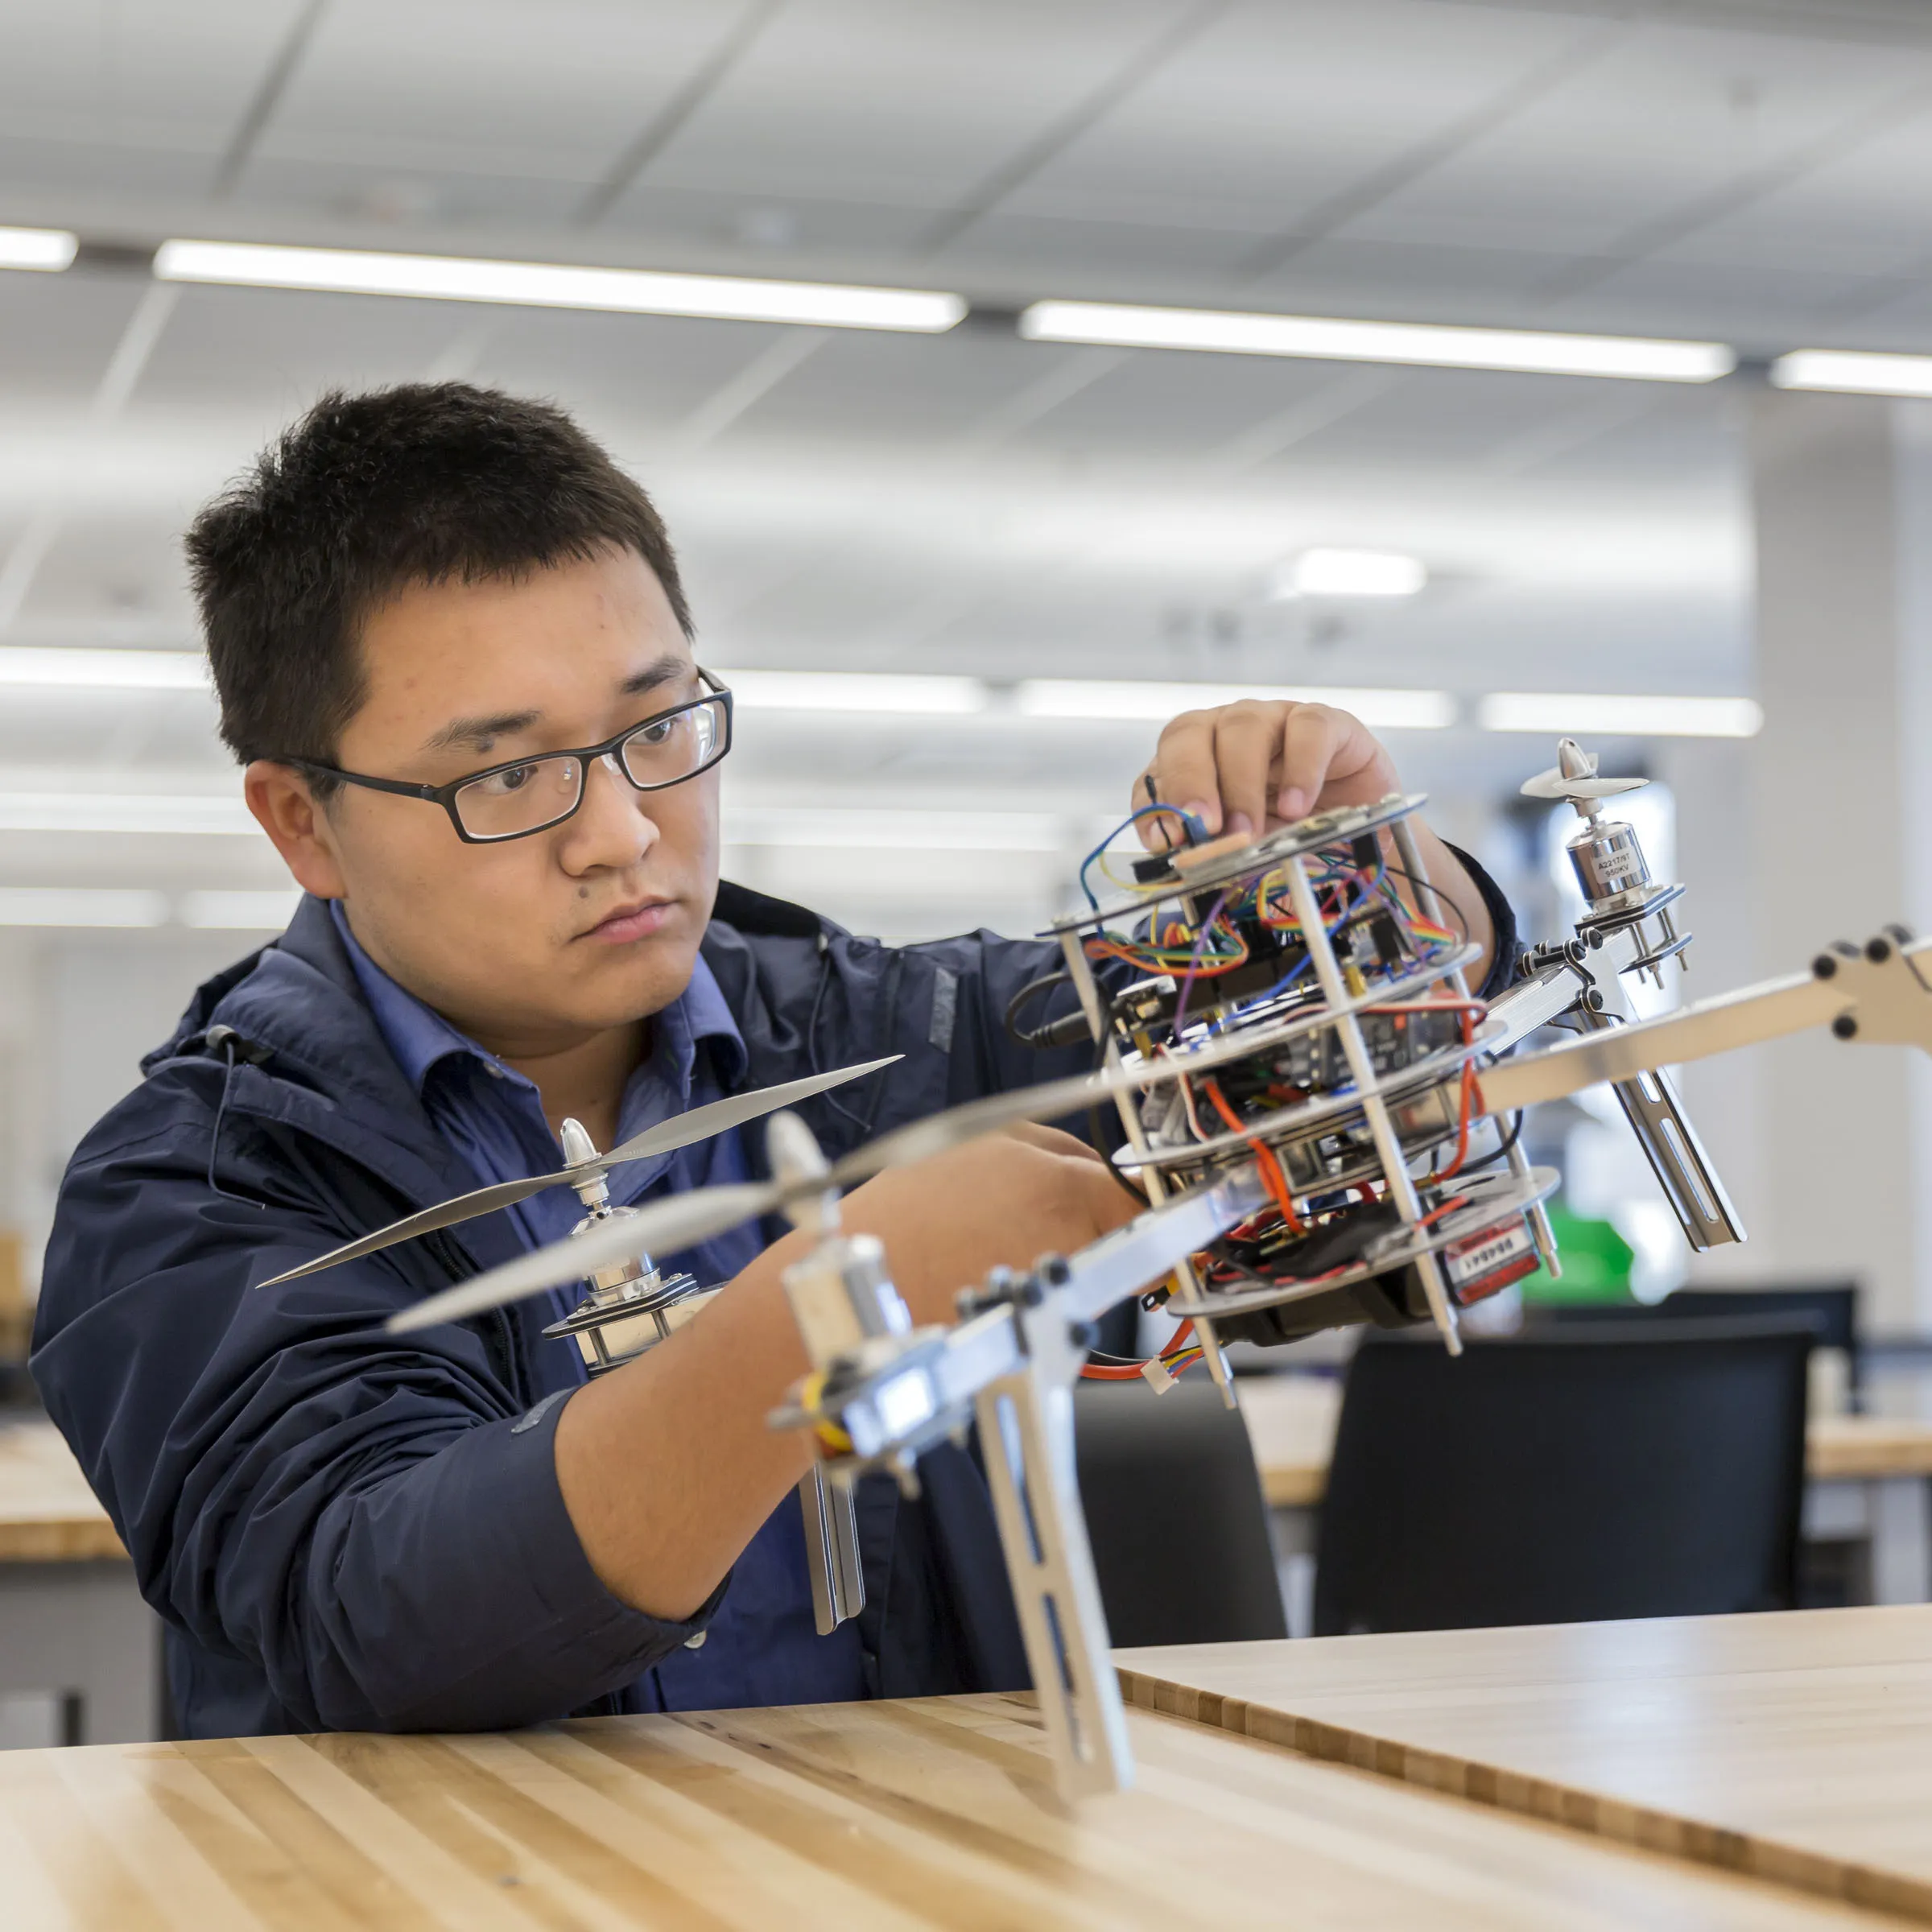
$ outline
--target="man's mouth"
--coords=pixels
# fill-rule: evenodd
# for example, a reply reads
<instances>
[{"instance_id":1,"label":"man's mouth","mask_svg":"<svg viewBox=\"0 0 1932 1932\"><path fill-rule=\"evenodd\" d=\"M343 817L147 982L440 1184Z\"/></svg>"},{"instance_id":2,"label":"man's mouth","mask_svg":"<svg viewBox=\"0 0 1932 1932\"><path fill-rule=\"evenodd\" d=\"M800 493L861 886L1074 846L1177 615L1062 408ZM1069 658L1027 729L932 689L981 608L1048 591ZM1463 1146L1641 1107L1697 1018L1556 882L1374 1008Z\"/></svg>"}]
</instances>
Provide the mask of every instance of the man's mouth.
<instances>
[{"instance_id":1,"label":"man's mouth","mask_svg":"<svg viewBox=\"0 0 1932 1932\"><path fill-rule=\"evenodd\" d=\"M661 930L673 913L675 902L672 900L646 898L621 905L607 914L598 923L577 936L583 939L609 944L625 944L646 938Z\"/></svg>"}]
</instances>

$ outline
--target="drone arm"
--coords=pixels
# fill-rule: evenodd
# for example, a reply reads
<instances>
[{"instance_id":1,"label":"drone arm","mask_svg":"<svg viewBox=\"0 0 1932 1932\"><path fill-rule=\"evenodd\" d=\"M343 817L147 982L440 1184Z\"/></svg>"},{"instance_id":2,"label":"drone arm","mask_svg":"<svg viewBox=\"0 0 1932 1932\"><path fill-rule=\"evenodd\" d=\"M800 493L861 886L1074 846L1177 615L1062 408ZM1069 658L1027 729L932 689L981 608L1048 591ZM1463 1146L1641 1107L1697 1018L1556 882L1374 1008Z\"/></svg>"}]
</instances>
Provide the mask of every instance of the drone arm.
<instances>
[{"instance_id":1,"label":"drone arm","mask_svg":"<svg viewBox=\"0 0 1932 1932\"><path fill-rule=\"evenodd\" d=\"M1840 1038L1891 1044L1912 1044L1932 1051L1932 997L1916 961L1932 950L1924 943L1905 948L1879 938L1863 952L1823 954L1810 973L1766 983L1492 1066L1480 1076L1480 1111L1497 1115L1579 1092L1600 1083L1625 1081L1657 1069L1829 1025Z\"/></svg>"}]
</instances>

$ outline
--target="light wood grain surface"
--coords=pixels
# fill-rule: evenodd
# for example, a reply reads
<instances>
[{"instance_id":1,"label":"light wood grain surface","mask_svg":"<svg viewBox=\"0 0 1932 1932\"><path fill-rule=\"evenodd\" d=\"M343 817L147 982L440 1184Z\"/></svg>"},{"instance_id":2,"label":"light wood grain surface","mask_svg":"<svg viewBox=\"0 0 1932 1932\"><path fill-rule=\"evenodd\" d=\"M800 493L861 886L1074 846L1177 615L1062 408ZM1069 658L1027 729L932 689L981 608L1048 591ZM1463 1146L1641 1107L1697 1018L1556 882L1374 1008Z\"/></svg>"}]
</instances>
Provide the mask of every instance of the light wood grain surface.
<instances>
[{"instance_id":1,"label":"light wood grain surface","mask_svg":"<svg viewBox=\"0 0 1932 1932\"><path fill-rule=\"evenodd\" d=\"M1918 1606L1337 1638L1119 1653L1132 1702L1529 1815L1551 1818L1602 1835L1932 1921L1932 1607Z\"/></svg>"},{"instance_id":2,"label":"light wood grain surface","mask_svg":"<svg viewBox=\"0 0 1932 1932\"><path fill-rule=\"evenodd\" d=\"M107 1515L95 1497L66 1443L50 1422L34 1422L0 1426L0 1562L38 1563L123 1558L126 1553Z\"/></svg>"},{"instance_id":3,"label":"light wood grain surface","mask_svg":"<svg viewBox=\"0 0 1932 1932\"><path fill-rule=\"evenodd\" d=\"M1324 1492L1341 1399L1341 1384L1328 1378L1294 1375L1243 1377L1239 1383L1240 1399L1270 1506L1304 1509L1319 1504ZM1846 1480L1932 1476L1932 1419L1835 1416L1814 1418L1808 1426L1808 1469L1814 1480Z\"/></svg>"},{"instance_id":4,"label":"light wood grain surface","mask_svg":"<svg viewBox=\"0 0 1932 1932\"><path fill-rule=\"evenodd\" d=\"M1540 1825L1181 1722L1133 1714L1138 1788L1070 1810L1055 1799L1035 1715L1026 1699L978 1698L567 1724L511 1735L438 1738L320 1737L0 1754L0 1918L12 1932L343 1932L448 1928L452 1932L616 1932L617 1928L1427 1928L1432 1932L1600 1932L1639 1925L1696 1932L1818 1932L1896 1921Z\"/></svg>"}]
</instances>

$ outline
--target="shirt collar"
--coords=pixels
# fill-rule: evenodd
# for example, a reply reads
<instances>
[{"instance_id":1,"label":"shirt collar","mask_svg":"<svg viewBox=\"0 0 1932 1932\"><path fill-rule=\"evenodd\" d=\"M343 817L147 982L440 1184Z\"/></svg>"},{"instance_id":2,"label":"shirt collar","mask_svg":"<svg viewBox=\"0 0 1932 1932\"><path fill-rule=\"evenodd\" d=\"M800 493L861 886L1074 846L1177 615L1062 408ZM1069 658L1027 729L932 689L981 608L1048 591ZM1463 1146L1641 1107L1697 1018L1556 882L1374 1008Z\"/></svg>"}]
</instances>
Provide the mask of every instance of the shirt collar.
<instances>
[{"instance_id":1,"label":"shirt collar","mask_svg":"<svg viewBox=\"0 0 1932 1932\"><path fill-rule=\"evenodd\" d=\"M329 912L378 1029L408 1083L420 1099L431 1070L452 1055L473 1059L497 1076L522 1083L526 1079L417 998L370 959L353 935L340 901L329 901ZM658 1068L685 1098L688 1098L699 1042L710 1040L719 1072L728 1083L742 1079L749 1058L741 1033L709 966L700 954L684 993L654 1017L652 1053L646 1065Z\"/></svg>"}]
</instances>

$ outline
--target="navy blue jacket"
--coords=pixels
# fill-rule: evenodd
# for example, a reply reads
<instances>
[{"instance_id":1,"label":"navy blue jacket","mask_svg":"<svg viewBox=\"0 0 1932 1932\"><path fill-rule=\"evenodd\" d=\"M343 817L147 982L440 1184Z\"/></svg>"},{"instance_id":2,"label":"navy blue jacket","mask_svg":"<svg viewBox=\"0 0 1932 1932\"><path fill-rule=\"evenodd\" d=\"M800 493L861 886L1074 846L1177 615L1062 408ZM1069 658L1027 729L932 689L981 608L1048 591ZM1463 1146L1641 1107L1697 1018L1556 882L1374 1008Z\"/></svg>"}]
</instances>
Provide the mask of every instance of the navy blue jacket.
<instances>
[{"instance_id":1,"label":"navy blue jacket","mask_svg":"<svg viewBox=\"0 0 1932 1932\"><path fill-rule=\"evenodd\" d=\"M305 900L287 935L202 986L172 1039L143 1062L144 1080L83 1141L68 1170L45 1264L31 1366L44 1398L130 1552L142 1592L164 1620L175 1709L191 1736L329 1729L497 1728L625 1703L627 1686L703 1626L718 1598L686 1624L661 1622L613 1599L592 1573L562 1505L550 1443L561 1404L536 1410L522 1372L524 1307L402 1338L384 1333L385 1319L432 1290L520 1252L512 1231L492 1216L262 1294L254 1284L354 1236L474 1184L426 1117L378 1032L324 906ZM811 914L725 884L703 947L748 1046L748 1088L892 1052L905 1057L884 1075L801 1108L830 1156L943 1106L1082 1068L1090 1049L1032 1052L1008 1038L1001 1016L1015 990L1059 962L1057 947L980 934L900 949L856 938ZM967 1452L944 1447L924 1458L917 1502L881 1479L861 1485L859 1513L869 1600L861 1625L871 1689L888 1697L1012 1687L1028 1680L984 1477ZM1509 908L1484 878L1504 967L1515 951Z\"/></svg>"}]
</instances>

